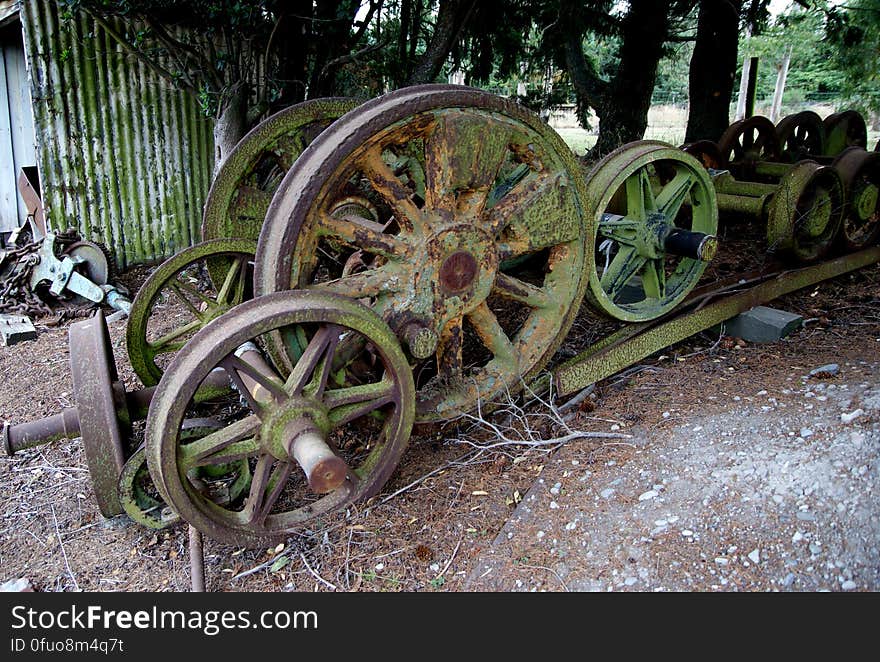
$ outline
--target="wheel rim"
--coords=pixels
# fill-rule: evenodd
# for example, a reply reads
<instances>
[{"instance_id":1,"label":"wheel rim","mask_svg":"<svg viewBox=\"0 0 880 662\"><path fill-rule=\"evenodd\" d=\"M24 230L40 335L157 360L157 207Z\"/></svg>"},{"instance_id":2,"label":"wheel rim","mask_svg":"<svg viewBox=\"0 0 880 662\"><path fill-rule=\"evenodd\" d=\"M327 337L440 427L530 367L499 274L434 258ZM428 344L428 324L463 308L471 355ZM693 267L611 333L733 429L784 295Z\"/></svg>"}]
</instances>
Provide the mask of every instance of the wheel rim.
<instances>
[{"instance_id":1,"label":"wheel rim","mask_svg":"<svg viewBox=\"0 0 880 662\"><path fill-rule=\"evenodd\" d=\"M880 204L878 204L878 193L880 193L880 154L853 147L847 149L834 161L833 166L840 174L846 194L846 210L839 236L842 245L848 250L859 250L875 243L880 233Z\"/></svg>"},{"instance_id":2,"label":"wheel rim","mask_svg":"<svg viewBox=\"0 0 880 662\"><path fill-rule=\"evenodd\" d=\"M109 336L103 314L99 309L93 318L71 325L70 330L70 356L71 374L79 418L80 429L94 493L101 513L109 518L123 512L117 496L116 483L124 464L123 433L122 426L129 422L128 412L125 404L124 389L119 381Z\"/></svg>"},{"instance_id":3,"label":"wheel rim","mask_svg":"<svg viewBox=\"0 0 880 662\"><path fill-rule=\"evenodd\" d=\"M254 240L258 238L271 198L286 173L308 144L330 124L357 105L355 100L342 98L326 98L310 100L287 108L273 115L252 129L234 148L215 177L205 203L202 225L202 240L228 237L240 237Z\"/></svg>"},{"instance_id":4,"label":"wheel rim","mask_svg":"<svg viewBox=\"0 0 880 662\"><path fill-rule=\"evenodd\" d=\"M821 166L814 162L804 161L794 166L781 182L769 205L767 231L768 249L798 262L811 262L827 254L840 227L844 211L842 182L836 170L827 166Z\"/></svg>"},{"instance_id":5,"label":"wheel rim","mask_svg":"<svg viewBox=\"0 0 880 662\"><path fill-rule=\"evenodd\" d=\"M157 491L148 470L145 448L143 443L126 462L118 479L118 497L123 508L132 520L148 528L155 529L167 528L180 522L180 516L163 501ZM244 459L221 467L209 474L204 472L198 478L200 490L216 503L232 503L249 487L251 480L249 465ZM221 424L216 419L187 419L181 427L181 443L198 440L221 428Z\"/></svg>"},{"instance_id":6,"label":"wheel rim","mask_svg":"<svg viewBox=\"0 0 880 662\"><path fill-rule=\"evenodd\" d=\"M592 304L611 317L626 321L645 321L661 316L676 306L697 283L714 251L714 236L717 230L717 208L714 188L706 172L695 158L668 145L644 141L623 146L598 163L589 176L588 193L598 231L591 236L588 248L595 257L589 276L590 287L588 296ZM677 229L709 236L700 259L673 254L666 249L668 237Z\"/></svg>"},{"instance_id":7,"label":"wheel rim","mask_svg":"<svg viewBox=\"0 0 880 662\"><path fill-rule=\"evenodd\" d=\"M737 121L730 125L719 141L719 148L723 158L738 176L752 175L757 161L778 161L780 157L780 149L775 127L769 119L761 116L755 116L750 118Z\"/></svg>"},{"instance_id":8,"label":"wheel rim","mask_svg":"<svg viewBox=\"0 0 880 662\"><path fill-rule=\"evenodd\" d=\"M152 386L158 383L167 364L173 356L199 329L234 306L252 296L252 263L256 247L254 241L242 239L215 239L190 247L161 264L143 284L133 302L126 331L127 349L132 367L145 386Z\"/></svg>"},{"instance_id":9,"label":"wheel rim","mask_svg":"<svg viewBox=\"0 0 880 662\"><path fill-rule=\"evenodd\" d=\"M377 492L393 472L408 441L414 414L414 390L411 371L393 333L372 311L344 297L314 292L281 292L245 302L200 331L175 358L158 387L147 418L146 445L149 470L162 497L182 517L208 536L235 544L260 545L276 540L318 518ZM291 459L278 453L279 437L293 420L306 415L340 454L347 452L348 473L342 486L316 499L302 493L302 473ZM180 442L180 428L200 384L218 365L228 372L246 406L222 429L187 445ZM262 376L234 353L247 342L261 343L267 333L291 325L299 327L309 339L302 357L292 371ZM205 497L188 478L193 468L227 464L247 457L253 466L253 480L243 504L220 505ZM331 372L332 359L345 343L359 342L366 349L359 369L347 365L343 374ZM269 397L261 397L245 386L252 377ZM364 447L343 452L342 441Z\"/></svg>"},{"instance_id":10,"label":"wheel rim","mask_svg":"<svg viewBox=\"0 0 880 662\"><path fill-rule=\"evenodd\" d=\"M776 128L782 157L792 163L818 155L825 154L825 129L821 117L813 111L805 111L787 116L778 123Z\"/></svg>"},{"instance_id":11,"label":"wheel rim","mask_svg":"<svg viewBox=\"0 0 880 662\"><path fill-rule=\"evenodd\" d=\"M826 147L825 154L829 156L835 156L843 152L847 147L854 146L865 149L867 145L867 129L864 119L860 113L851 110L832 114L825 118L823 123L826 136Z\"/></svg>"},{"instance_id":12,"label":"wheel rim","mask_svg":"<svg viewBox=\"0 0 880 662\"><path fill-rule=\"evenodd\" d=\"M256 271L257 292L269 292L298 287L316 287L366 300L407 343L417 376L417 419L446 419L517 387L549 359L571 325L584 289L584 193L580 169L560 138L536 117L512 103L480 91L454 86L424 86L405 89L365 104L337 122L307 150L285 180L271 205L259 244ZM354 215L334 219L339 198L350 193L351 182L383 212L378 224ZM356 266L327 273L319 256L328 250L338 252L338 263ZM278 354L295 354L295 340L280 338Z\"/></svg>"}]
</instances>

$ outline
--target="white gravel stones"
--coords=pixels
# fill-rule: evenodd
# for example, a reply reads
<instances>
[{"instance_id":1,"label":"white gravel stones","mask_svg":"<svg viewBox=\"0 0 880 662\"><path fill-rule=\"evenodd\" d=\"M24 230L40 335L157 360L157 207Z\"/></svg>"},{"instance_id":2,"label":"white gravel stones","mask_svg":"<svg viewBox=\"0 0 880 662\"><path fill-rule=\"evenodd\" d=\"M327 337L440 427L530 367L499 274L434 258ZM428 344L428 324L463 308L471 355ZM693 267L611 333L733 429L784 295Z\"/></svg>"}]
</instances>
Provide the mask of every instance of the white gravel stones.
<instances>
[{"instance_id":1,"label":"white gravel stones","mask_svg":"<svg viewBox=\"0 0 880 662\"><path fill-rule=\"evenodd\" d=\"M760 562L760 554L759 549L756 548L748 554L748 558L756 565Z\"/></svg>"},{"instance_id":2,"label":"white gravel stones","mask_svg":"<svg viewBox=\"0 0 880 662\"><path fill-rule=\"evenodd\" d=\"M850 580L846 580L841 584L841 588L844 590L852 590L857 588L857 584L854 581Z\"/></svg>"},{"instance_id":3,"label":"white gravel stones","mask_svg":"<svg viewBox=\"0 0 880 662\"><path fill-rule=\"evenodd\" d=\"M859 408L849 413L841 413L840 418L841 422L845 424L850 424L865 413L863 409Z\"/></svg>"},{"instance_id":4,"label":"white gravel stones","mask_svg":"<svg viewBox=\"0 0 880 662\"><path fill-rule=\"evenodd\" d=\"M639 495L638 500L641 501L652 500L658 496L658 492L652 489L643 493Z\"/></svg>"}]
</instances>

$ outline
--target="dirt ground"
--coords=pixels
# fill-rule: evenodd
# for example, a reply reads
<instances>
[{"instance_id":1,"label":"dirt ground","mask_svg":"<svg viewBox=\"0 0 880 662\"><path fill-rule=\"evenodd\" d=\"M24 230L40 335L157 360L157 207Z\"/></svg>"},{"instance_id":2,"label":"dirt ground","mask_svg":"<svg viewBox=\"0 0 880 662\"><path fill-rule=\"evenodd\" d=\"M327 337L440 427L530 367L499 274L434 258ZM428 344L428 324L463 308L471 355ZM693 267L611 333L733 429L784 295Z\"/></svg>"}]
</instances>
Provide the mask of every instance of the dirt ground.
<instances>
[{"instance_id":1,"label":"dirt ground","mask_svg":"<svg viewBox=\"0 0 880 662\"><path fill-rule=\"evenodd\" d=\"M206 541L207 585L212 591L609 591L876 591L880 586L880 510L876 491L880 464L880 300L877 294L880 268L876 265L771 303L808 318L804 327L781 342L757 346L707 332L670 348L601 383L581 404L566 409L563 401L516 401L486 422L461 421L416 432L397 471L379 496L291 537L282 547L248 550ZM80 439L21 452L0 462L0 582L25 576L38 591L186 591L190 584L185 526L157 532L140 527L123 516L105 520L95 505ZM0 349L0 418L17 423L49 415L73 404L68 364L67 327L38 326L38 340ZM124 356L124 320L110 326L116 362L128 390L139 386ZM600 324L584 312L575 325L566 347L586 346ZM490 423L503 432L530 430L532 445L501 445ZM568 431L613 432L618 438L583 438L557 443ZM837 362L839 373L808 377L812 368ZM144 276L143 271L128 275L133 290Z\"/></svg>"}]
</instances>

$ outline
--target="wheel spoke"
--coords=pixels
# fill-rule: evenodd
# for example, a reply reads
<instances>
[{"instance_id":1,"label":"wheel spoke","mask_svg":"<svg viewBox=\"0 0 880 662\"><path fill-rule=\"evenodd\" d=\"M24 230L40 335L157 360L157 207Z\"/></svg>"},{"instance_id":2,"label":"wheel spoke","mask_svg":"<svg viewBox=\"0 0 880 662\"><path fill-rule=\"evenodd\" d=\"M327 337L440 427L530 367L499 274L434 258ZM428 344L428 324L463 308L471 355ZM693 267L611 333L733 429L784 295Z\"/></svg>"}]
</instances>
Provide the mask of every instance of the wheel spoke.
<instances>
[{"instance_id":1,"label":"wheel spoke","mask_svg":"<svg viewBox=\"0 0 880 662\"><path fill-rule=\"evenodd\" d=\"M253 415L218 430L190 443L178 445L178 464L184 472L197 466L220 464L233 460L233 456L240 457L253 455L260 449L253 437L258 431L261 424L258 417ZM230 452L234 445L238 448L236 453Z\"/></svg>"},{"instance_id":2,"label":"wheel spoke","mask_svg":"<svg viewBox=\"0 0 880 662\"><path fill-rule=\"evenodd\" d=\"M172 288L177 287L197 298L210 307L216 306L216 300L210 296L203 293L196 287L191 284L175 279ZM178 292L179 296L183 296L176 288L174 292Z\"/></svg>"},{"instance_id":3,"label":"wheel spoke","mask_svg":"<svg viewBox=\"0 0 880 662\"><path fill-rule=\"evenodd\" d=\"M468 314L468 319L485 347L491 351L495 360L504 366L503 372L510 374L518 374L516 352L511 342L495 316L484 300Z\"/></svg>"},{"instance_id":4,"label":"wheel spoke","mask_svg":"<svg viewBox=\"0 0 880 662\"><path fill-rule=\"evenodd\" d=\"M380 382L324 391L323 402L327 408L329 420L334 428L338 427L378 409L392 401L396 390L394 383L389 380L384 380Z\"/></svg>"},{"instance_id":5,"label":"wheel spoke","mask_svg":"<svg viewBox=\"0 0 880 662\"><path fill-rule=\"evenodd\" d=\"M631 246L635 245L636 237L636 232L643 223L639 221L630 219L623 216L608 214L604 214L602 219L599 224L599 233L603 236L613 240L618 243Z\"/></svg>"},{"instance_id":6,"label":"wheel spoke","mask_svg":"<svg viewBox=\"0 0 880 662\"><path fill-rule=\"evenodd\" d=\"M378 268L370 269L336 279L310 285L308 289L318 289L332 292L356 299L372 297L376 297L384 293L392 294L401 291L402 285L399 278L384 266Z\"/></svg>"},{"instance_id":7,"label":"wheel spoke","mask_svg":"<svg viewBox=\"0 0 880 662\"><path fill-rule=\"evenodd\" d=\"M453 112L440 115L425 139L426 207L434 213L475 217L481 214L492 186L503 163L507 150L507 140L502 128L498 123L468 114Z\"/></svg>"},{"instance_id":8,"label":"wheel spoke","mask_svg":"<svg viewBox=\"0 0 880 662\"><path fill-rule=\"evenodd\" d=\"M552 304L552 300L547 292L538 287L510 275L498 272L495 280L493 292L507 299L516 301L532 308L546 308Z\"/></svg>"},{"instance_id":9,"label":"wheel spoke","mask_svg":"<svg viewBox=\"0 0 880 662\"><path fill-rule=\"evenodd\" d=\"M233 260L228 270L218 293L216 301L219 304L239 303L241 300L241 292L243 288L245 278L244 259L242 256L236 256ZM228 298L234 283L236 285L235 294L231 300Z\"/></svg>"},{"instance_id":10,"label":"wheel spoke","mask_svg":"<svg viewBox=\"0 0 880 662\"><path fill-rule=\"evenodd\" d=\"M148 341L148 346L151 352L154 356L159 354L171 352L179 350L182 342L174 343L174 341L187 334L202 328L205 324L199 319L190 322L168 333L153 341Z\"/></svg>"},{"instance_id":11,"label":"wheel spoke","mask_svg":"<svg viewBox=\"0 0 880 662\"><path fill-rule=\"evenodd\" d=\"M626 179L625 184L627 204L627 217L637 220L646 220L648 213L656 209L651 183L646 168L642 168Z\"/></svg>"},{"instance_id":12,"label":"wheel spoke","mask_svg":"<svg viewBox=\"0 0 880 662\"><path fill-rule=\"evenodd\" d=\"M251 483L251 489L242 514L248 524L262 524L268 516L283 490L292 470L292 462L276 462L276 458L266 453L258 460Z\"/></svg>"},{"instance_id":13,"label":"wheel spoke","mask_svg":"<svg viewBox=\"0 0 880 662\"><path fill-rule=\"evenodd\" d=\"M277 163L285 172L289 170L300 154L304 151L307 146L308 142L305 136L300 133L288 134L279 139L276 149Z\"/></svg>"},{"instance_id":14,"label":"wheel spoke","mask_svg":"<svg viewBox=\"0 0 880 662\"><path fill-rule=\"evenodd\" d=\"M319 374L318 385L326 385L326 376L329 372L333 354L339 341L340 330L338 326L332 325L324 325L317 331L303 352L290 374L283 387L285 392L290 395L299 395L314 381L315 375Z\"/></svg>"},{"instance_id":15,"label":"wheel spoke","mask_svg":"<svg viewBox=\"0 0 880 662\"><path fill-rule=\"evenodd\" d=\"M276 376L267 374L241 357L234 354L227 358L227 365L233 369L239 376L245 375L262 387L271 394L274 400L279 401L286 399L287 394L281 381Z\"/></svg>"},{"instance_id":16,"label":"wheel spoke","mask_svg":"<svg viewBox=\"0 0 880 662\"><path fill-rule=\"evenodd\" d=\"M635 249L625 246L620 246L618 252L601 278L601 284L608 297L613 301L620 293L626 284L645 264L646 259L638 254Z\"/></svg>"},{"instance_id":17,"label":"wheel spoke","mask_svg":"<svg viewBox=\"0 0 880 662\"><path fill-rule=\"evenodd\" d=\"M180 281L175 280L167 285L174 293L201 325L204 323L204 315L181 290L186 289Z\"/></svg>"},{"instance_id":18,"label":"wheel spoke","mask_svg":"<svg viewBox=\"0 0 880 662\"><path fill-rule=\"evenodd\" d=\"M661 300L666 297L666 284L665 261L663 258L648 260L642 275L642 284L646 296L656 299Z\"/></svg>"},{"instance_id":19,"label":"wheel spoke","mask_svg":"<svg viewBox=\"0 0 880 662\"><path fill-rule=\"evenodd\" d=\"M561 178L559 174L542 173L534 177L527 177L520 182L487 211L487 229L490 234L497 236L507 227L513 223L529 226L524 221L529 220L528 211L533 205L546 196L558 194ZM543 215L547 210L541 204L539 208ZM546 219L548 223L553 219Z\"/></svg>"},{"instance_id":20,"label":"wheel spoke","mask_svg":"<svg viewBox=\"0 0 880 662\"><path fill-rule=\"evenodd\" d=\"M256 187L245 185L240 185L237 189L237 196L230 211L230 217L234 219L250 219L262 221L265 216L271 202L273 196L273 192L264 191Z\"/></svg>"},{"instance_id":21,"label":"wheel spoke","mask_svg":"<svg viewBox=\"0 0 880 662\"><path fill-rule=\"evenodd\" d=\"M327 214L322 214L318 228L320 234L333 236L361 249L371 254L383 256L393 260L402 260L411 258L412 252L411 246L397 236L384 233L382 225L369 220L354 216L347 216L341 219Z\"/></svg>"},{"instance_id":22,"label":"wheel spoke","mask_svg":"<svg viewBox=\"0 0 880 662\"><path fill-rule=\"evenodd\" d=\"M381 148L377 147L368 152L361 161L362 172L369 180L373 187L391 208L395 218L400 226L408 231L412 231L416 228L423 229L424 223L422 213L411 199L411 192L394 174L392 170L385 162L382 156Z\"/></svg>"},{"instance_id":23,"label":"wheel spoke","mask_svg":"<svg viewBox=\"0 0 880 662\"><path fill-rule=\"evenodd\" d=\"M660 193L657 197L656 203L658 211L662 213L670 224L674 224L674 221L678 214L682 205L697 182L692 175L687 169L681 169L669 183L665 185Z\"/></svg>"},{"instance_id":24,"label":"wheel spoke","mask_svg":"<svg viewBox=\"0 0 880 662\"><path fill-rule=\"evenodd\" d=\"M447 323L441 331L437 351L438 374L447 378L460 375L462 371L463 317L455 317Z\"/></svg>"}]
</instances>

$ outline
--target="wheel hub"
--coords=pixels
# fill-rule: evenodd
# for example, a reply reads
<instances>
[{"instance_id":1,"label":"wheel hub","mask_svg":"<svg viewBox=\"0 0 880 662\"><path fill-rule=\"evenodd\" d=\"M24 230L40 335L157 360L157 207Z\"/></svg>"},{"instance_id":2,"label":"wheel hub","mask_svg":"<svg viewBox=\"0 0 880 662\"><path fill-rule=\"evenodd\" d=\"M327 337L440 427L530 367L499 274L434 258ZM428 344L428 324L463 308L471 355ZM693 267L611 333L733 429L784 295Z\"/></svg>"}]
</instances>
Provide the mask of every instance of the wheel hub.
<instances>
[{"instance_id":1,"label":"wheel hub","mask_svg":"<svg viewBox=\"0 0 880 662\"><path fill-rule=\"evenodd\" d=\"M329 431L330 425L325 408L317 402L304 397L296 397L275 406L262 423L260 433L261 444L265 451L282 461L287 461L291 459L290 448L297 435L306 429L316 429L325 434Z\"/></svg>"},{"instance_id":2,"label":"wheel hub","mask_svg":"<svg viewBox=\"0 0 880 662\"><path fill-rule=\"evenodd\" d=\"M650 259L657 259L662 258L665 254L665 239L669 234L673 226L667 221L666 216L662 213L656 212L649 214L645 223L639 226L639 230L637 233L635 246L639 254Z\"/></svg>"},{"instance_id":3,"label":"wheel hub","mask_svg":"<svg viewBox=\"0 0 880 662\"><path fill-rule=\"evenodd\" d=\"M880 191L876 185L868 184L855 193L853 206L861 220L867 220L877 211L878 195Z\"/></svg>"}]
</instances>

